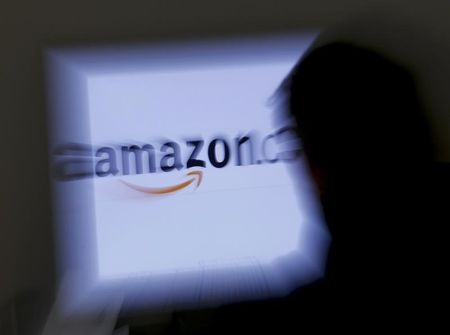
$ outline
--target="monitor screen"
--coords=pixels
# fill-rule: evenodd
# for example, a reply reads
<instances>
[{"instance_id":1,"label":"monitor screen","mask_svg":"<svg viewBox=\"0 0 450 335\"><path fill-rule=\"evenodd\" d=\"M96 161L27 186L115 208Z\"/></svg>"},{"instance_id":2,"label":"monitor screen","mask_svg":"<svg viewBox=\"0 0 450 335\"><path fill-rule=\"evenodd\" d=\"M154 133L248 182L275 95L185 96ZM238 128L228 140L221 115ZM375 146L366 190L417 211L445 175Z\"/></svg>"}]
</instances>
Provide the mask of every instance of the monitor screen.
<instances>
[{"instance_id":1,"label":"monitor screen","mask_svg":"<svg viewBox=\"0 0 450 335\"><path fill-rule=\"evenodd\" d=\"M323 224L319 206L293 125L285 118L277 116L276 90L314 38L313 33L254 38L92 47L54 47L47 50L50 141L55 225L61 278L71 276L71 290L66 301L74 306L94 306L106 303L113 293L122 295L127 307L170 309L186 306L196 307L282 295L323 275L329 236Z\"/></svg>"}]
</instances>

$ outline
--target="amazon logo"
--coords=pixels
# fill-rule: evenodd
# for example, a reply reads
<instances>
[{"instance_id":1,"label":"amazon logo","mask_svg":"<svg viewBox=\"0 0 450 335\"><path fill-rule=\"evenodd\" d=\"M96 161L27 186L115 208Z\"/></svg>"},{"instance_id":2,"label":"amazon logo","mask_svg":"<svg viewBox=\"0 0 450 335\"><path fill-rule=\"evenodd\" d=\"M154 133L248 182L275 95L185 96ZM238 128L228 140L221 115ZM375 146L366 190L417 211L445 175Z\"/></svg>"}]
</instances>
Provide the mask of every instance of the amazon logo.
<instances>
[{"instance_id":1,"label":"amazon logo","mask_svg":"<svg viewBox=\"0 0 450 335\"><path fill-rule=\"evenodd\" d=\"M291 127L284 127L264 136L259 136L257 132L249 132L243 136L236 136L231 140L224 137L214 137L206 143L204 139L200 137L181 141L166 141L157 145L149 143L132 144L122 145L91 146L78 143L66 143L57 147L53 153L53 170L55 178L60 181L72 181L84 178L103 178L141 174L169 173L176 170L191 169L185 176L186 180L163 187L148 187L132 183L123 178L119 178L121 183L136 191L153 195L161 195L174 193L192 184L197 188L201 185L205 168L223 169L232 164L236 166L248 166L258 164L272 164L284 161L289 161L297 157L300 152L298 146L283 146L283 143L290 142L296 138L296 130Z\"/></svg>"}]
</instances>

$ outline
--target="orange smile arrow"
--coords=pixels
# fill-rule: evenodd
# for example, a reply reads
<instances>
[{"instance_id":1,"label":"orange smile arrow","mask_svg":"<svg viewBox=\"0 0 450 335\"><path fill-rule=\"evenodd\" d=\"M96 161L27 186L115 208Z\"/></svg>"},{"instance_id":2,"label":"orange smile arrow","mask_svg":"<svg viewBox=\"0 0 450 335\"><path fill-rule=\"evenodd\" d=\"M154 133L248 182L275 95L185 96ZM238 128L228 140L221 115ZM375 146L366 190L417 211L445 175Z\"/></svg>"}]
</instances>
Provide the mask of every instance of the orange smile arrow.
<instances>
[{"instance_id":1,"label":"orange smile arrow","mask_svg":"<svg viewBox=\"0 0 450 335\"><path fill-rule=\"evenodd\" d=\"M203 173L202 171L193 171L188 173L187 172L187 176L193 176L193 178L179 184L166 187L156 188L143 186L132 184L123 180L120 181L127 186L137 191L149 194L156 195L161 195L173 193L178 191L188 186L192 183L197 179L196 187L198 188L202 181Z\"/></svg>"}]
</instances>

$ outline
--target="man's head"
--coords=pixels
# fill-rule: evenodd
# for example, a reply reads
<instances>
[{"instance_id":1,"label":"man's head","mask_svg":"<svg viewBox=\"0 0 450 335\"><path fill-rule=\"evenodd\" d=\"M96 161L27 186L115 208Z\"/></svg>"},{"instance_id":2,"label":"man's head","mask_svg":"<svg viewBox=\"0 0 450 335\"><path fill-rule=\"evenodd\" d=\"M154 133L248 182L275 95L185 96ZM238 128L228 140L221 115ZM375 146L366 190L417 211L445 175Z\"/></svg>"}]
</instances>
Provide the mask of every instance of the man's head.
<instances>
[{"instance_id":1,"label":"man's head","mask_svg":"<svg viewBox=\"0 0 450 335\"><path fill-rule=\"evenodd\" d=\"M324 192L336 179L347 178L346 183L351 185L354 178L365 178L357 183L370 183L381 178L388 178L406 168L413 170L430 162L432 152L429 135L422 108L413 77L402 67L374 52L343 43L334 43L315 49L302 58L282 86L282 94L286 94L287 109L296 121L305 152L320 187Z\"/></svg>"}]
</instances>

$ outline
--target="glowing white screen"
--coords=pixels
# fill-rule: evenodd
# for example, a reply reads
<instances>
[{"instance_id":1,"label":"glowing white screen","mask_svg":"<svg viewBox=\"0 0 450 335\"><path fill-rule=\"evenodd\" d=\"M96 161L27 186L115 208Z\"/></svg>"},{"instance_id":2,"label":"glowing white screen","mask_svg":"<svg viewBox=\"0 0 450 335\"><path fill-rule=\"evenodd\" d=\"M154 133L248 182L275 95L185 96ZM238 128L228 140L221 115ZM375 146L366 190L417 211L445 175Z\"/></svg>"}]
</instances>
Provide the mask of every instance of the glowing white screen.
<instances>
[{"instance_id":1,"label":"glowing white screen","mask_svg":"<svg viewBox=\"0 0 450 335\"><path fill-rule=\"evenodd\" d=\"M51 115L52 122L51 147L56 148L67 143L82 143L92 149L93 177L55 181L55 208L64 268L82 274L86 268L84 290L119 290L127 296L138 294L155 307L215 303L285 294L295 286L321 277L328 234L321 223L312 187L301 157L294 161L281 158L282 148L276 135L281 126L274 124L274 105L270 103L273 94L311 41L312 35L263 39L149 47L85 49L55 49L49 52ZM206 165L186 168L194 147L186 143L193 140L204 142L195 159ZM134 146L151 145L153 157L150 161L144 152L140 163L129 150ZM215 165L220 165L225 158L224 144L228 147L229 157L224 166L213 166L208 148L214 140L218 140L214 153ZM168 141L178 147L165 152L162 148ZM66 164L71 155L58 155L59 163ZM74 232L78 239L64 244ZM162 159L171 152L176 158ZM137 174L138 162L143 169ZM162 170L175 166L170 172Z\"/></svg>"}]
</instances>

